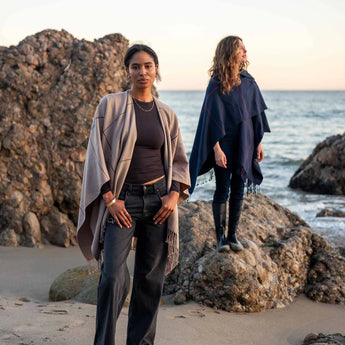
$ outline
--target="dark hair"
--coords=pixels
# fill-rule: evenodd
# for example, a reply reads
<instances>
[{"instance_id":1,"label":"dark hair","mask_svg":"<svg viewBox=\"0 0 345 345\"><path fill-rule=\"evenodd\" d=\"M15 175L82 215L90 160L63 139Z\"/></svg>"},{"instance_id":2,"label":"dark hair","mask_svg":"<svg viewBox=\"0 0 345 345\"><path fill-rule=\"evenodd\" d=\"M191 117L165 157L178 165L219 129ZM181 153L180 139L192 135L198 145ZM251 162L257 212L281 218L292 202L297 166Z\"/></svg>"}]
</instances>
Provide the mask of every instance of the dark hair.
<instances>
[{"instance_id":1,"label":"dark hair","mask_svg":"<svg viewBox=\"0 0 345 345\"><path fill-rule=\"evenodd\" d=\"M135 44L128 48L128 49L125 55L124 60L124 65L128 68L129 68L130 60L132 59L133 55L141 51L143 51L150 55L153 59L156 66L159 65L158 58L158 57L154 50L148 46L143 44ZM156 75L156 80L158 81L162 80L161 79L159 71L158 69Z\"/></svg>"}]
</instances>

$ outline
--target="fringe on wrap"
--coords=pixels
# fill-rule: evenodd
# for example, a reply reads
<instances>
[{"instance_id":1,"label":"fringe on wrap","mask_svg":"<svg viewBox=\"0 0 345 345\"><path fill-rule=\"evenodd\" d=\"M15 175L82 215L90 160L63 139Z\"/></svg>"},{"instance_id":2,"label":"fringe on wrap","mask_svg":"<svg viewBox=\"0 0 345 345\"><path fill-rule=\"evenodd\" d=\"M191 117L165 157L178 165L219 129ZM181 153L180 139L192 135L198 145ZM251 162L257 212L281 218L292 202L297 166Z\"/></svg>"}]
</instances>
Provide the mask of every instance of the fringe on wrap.
<instances>
[{"instance_id":1,"label":"fringe on wrap","mask_svg":"<svg viewBox=\"0 0 345 345\"><path fill-rule=\"evenodd\" d=\"M198 176L195 186L197 187L202 186L211 182L215 180L215 176L214 171L213 169L209 170L209 171L202 175Z\"/></svg>"},{"instance_id":2,"label":"fringe on wrap","mask_svg":"<svg viewBox=\"0 0 345 345\"><path fill-rule=\"evenodd\" d=\"M178 262L179 255L179 251L178 234L173 231L168 231L167 239L166 242L168 245L168 250L167 261L165 271L165 275L167 275L177 266Z\"/></svg>"},{"instance_id":3,"label":"fringe on wrap","mask_svg":"<svg viewBox=\"0 0 345 345\"><path fill-rule=\"evenodd\" d=\"M100 253L98 261L98 269L100 270L104 260L104 250L103 248L100 252Z\"/></svg>"},{"instance_id":4,"label":"fringe on wrap","mask_svg":"<svg viewBox=\"0 0 345 345\"><path fill-rule=\"evenodd\" d=\"M179 253L178 244L178 238L177 234L173 231L168 231L166 242L168 244L168 248L167 261L165 271L165 275L168 275L178 264ZM94 260L88 260L88 271L89 275L93 274L96 266L100 271L104 258L104 249L102 249L96 264L94 264ZM133 237L132 242L131 249L135 251L136 243L136 239L137 238Z\"/></svg>"},{"instance_id":5,"label":"fringe on wrap","mask_svg":"<svg viewBox=\"0 0 345 345\"><path fill-rule=\"evenodd\" d=\"M258 194L262 193L260 191L260 186L256 184L252 183L249 183L249 180L247 180L246 185L246 192L247 196L251 194Z\"/></svg>"},{"instance_id":6,"label":"fringe on wrap","mask_svg":"<svg viewBox=\"0 0 345 345\"><path fill-rule=\"evenodd\" d=\"M91 275L97 271L100 271L101 266L102 262L103 262L103 257L101 262L100 258L99 260L91 259L93 260L87 260L88 271L88 275Z\"/></svg>"},{"instance_id":7,"label":"fringe on wrap","mask_svg":"<svg viewBox=\"0 0 345 345\"><path fill-rule=\"evenodd\" d=\"M197 181L195 185L196 187L205 185L210 183L211 182L215 181L215 174L213 169L200 176L198 176ZM254 183L246 179L245 184L246 194L247 196L251 194L259 194L261 193L260 189L260 185ZM187 202L190 202L190 199L188 199Z\"/></svg>"}]
</instances>

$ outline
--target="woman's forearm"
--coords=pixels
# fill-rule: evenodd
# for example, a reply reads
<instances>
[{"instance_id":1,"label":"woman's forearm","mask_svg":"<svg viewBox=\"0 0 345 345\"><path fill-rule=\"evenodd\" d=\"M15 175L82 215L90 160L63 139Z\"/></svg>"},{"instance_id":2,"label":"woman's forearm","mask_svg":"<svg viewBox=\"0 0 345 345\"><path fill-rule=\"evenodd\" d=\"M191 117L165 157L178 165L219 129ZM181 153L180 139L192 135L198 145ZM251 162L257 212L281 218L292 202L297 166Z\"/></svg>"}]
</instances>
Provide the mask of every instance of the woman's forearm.
<instances>
[{"instance_id":1,"label":"woman's forearm","mask_svg":"<svg viewBox=\"0 0 345 345\"><path fill-rule=\"evenodd\" d=\"M103 199L104 200L106 204L110 202L113 198L114 200L114 196L112 192L110 191L107 192L102 195Z\"/></svg>"},{"instance_id":2,"label":"woman's forearm","mask_svg":"<svg viewBox=\"0 0 345 345\"><path fill-rule=\"evenodd\" d=\"M214 152L219 152L221 149L218 141L213 147Z\"/></svg>"}]
</instances>

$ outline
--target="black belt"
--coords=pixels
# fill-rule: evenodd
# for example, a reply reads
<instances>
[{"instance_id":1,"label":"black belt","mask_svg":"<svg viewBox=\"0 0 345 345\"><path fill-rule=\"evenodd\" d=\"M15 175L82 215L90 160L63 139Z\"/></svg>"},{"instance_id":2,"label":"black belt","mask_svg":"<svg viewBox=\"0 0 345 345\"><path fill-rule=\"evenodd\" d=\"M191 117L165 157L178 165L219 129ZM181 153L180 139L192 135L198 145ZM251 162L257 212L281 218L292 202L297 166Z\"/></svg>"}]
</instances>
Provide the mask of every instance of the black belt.
<instances>
[{"instance_id":1,"label":"black belt","mask_svg":"<svg viewBox=\"0 0 345 345\"><path fill-rule=\"evenodd\" d=\"M139 195L139 196L158 193L165 191L166 187L166 180L167 179L163 178L154 183L142 185L136 184L125 183L122 190L121 195L122 193L123 192L129 192L133 195Z\"/></svg>"}]
</instances>

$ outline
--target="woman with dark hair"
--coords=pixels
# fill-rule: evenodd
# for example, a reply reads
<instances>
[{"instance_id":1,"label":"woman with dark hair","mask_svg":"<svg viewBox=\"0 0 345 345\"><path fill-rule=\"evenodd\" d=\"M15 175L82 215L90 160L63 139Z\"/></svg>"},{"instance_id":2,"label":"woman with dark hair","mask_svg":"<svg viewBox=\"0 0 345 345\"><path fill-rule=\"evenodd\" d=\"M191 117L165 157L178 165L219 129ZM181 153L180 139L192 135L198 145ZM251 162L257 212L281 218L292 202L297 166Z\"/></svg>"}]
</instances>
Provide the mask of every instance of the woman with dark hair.
<instances>
[{"instance_id":1,"label":"woman with dark hair","mask_svg":"<svg viewBox=\"0 0 345 345\"><path fill-rule=\"evenodd\" d=\"M130 249L133 235L137 238L133 284L128 316L127 345L154 344L158 309L163 286L164 274L168 273L176 266L178 258L178 223L177 204L187 198L190 184L188 169L188 162L182 142L176 115L169 107L152 96L151 89L155 79L159 78L158 67L158 56L149 46L136 44L129 48L124 59L125 67L131 82L131 89L124 92L106 95L97 107L91 130L84 169L77 235L79 246L87 259L96 258L101 264L101 274L98 288L95 345L114 345L116 322L129 291L130 279L126 262Z\"/></svg>"},{"instance_id":2,"label":"woman with dark hair","mask_svg":"<svg viewBox=\"0 0 345 345\"><path fill-rule=\"evenodd\" d=\"M241 251L243 247L236 237L236 231L240 217L244 191L244 183L259 185L263 178L258 163L264 159L264 153L261 143L264 132L270 132L265 113L266 106L259 89L254 79L246 70L248 64L246 50L241 38L234 36L228 36L221 40L217 46L212 66L209 71L211 78L207 88L190 159L191 194L195 188L197 177L207 172L213 167L216 180L216 188L214 193L212 206L216 232L218 251ZM230 189L228 228L227 238L225 236L227 203Z\"/></svg>"}]
</instances>

